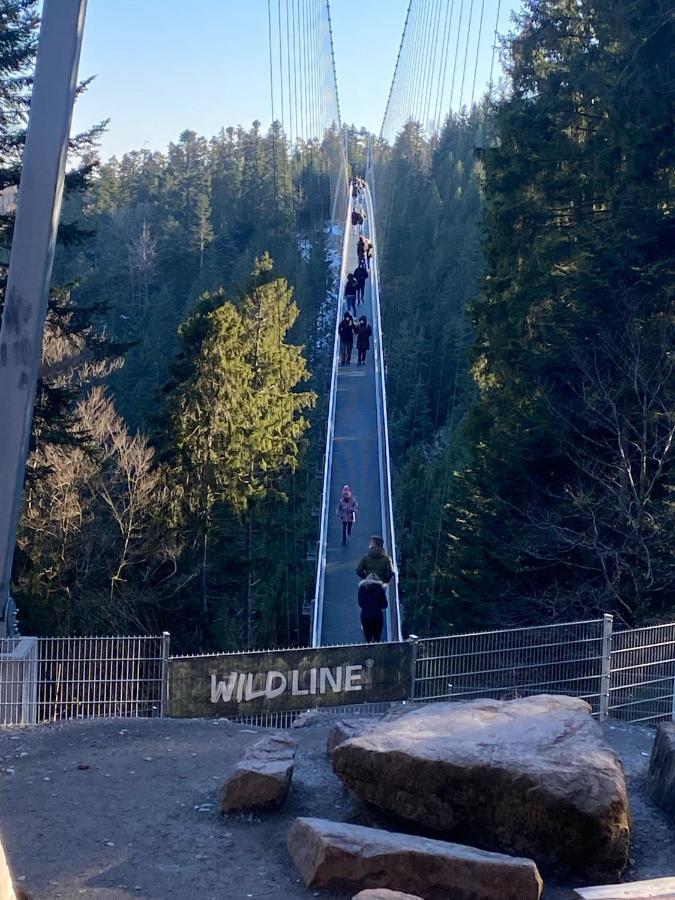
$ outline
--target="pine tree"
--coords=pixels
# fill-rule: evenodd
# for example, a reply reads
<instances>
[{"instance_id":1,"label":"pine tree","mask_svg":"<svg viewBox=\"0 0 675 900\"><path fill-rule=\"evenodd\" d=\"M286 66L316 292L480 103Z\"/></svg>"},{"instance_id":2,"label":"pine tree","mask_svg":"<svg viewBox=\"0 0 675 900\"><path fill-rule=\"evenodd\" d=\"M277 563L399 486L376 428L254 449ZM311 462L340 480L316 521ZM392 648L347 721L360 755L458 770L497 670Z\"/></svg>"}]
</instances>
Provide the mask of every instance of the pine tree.
<instances>
[{"instance_id":1,"label":"pine tree","mask_svg":"<svg viewBox=\"0 0 675 900\"><path fill-rule=\"evenodd\" d=\"M294 390L308 376L300 348L286 343L286 337L298 314L287 285L282 279L269 280L272 263L266 255L256 265L249 288L239 307L227 300L223 291L201 297L196 309L180 329L181 352L173 368L174 381L170 388L168 407L169 444L165 450L170 466L179 526L190 538L194 570L199 577L203 627L208 630L213 612L209 603L210 585L218 582L218 572L210 578L212 554L218 554L223 532L231 531L233 515L245 532L245 556L248 573L246 593L245 644L252 645L253 534L255 509L270 493L283 497L279 479L297 467L303 436L309 424L302 413L314 403L314 394Z\"/></svg>"}]
</instances>

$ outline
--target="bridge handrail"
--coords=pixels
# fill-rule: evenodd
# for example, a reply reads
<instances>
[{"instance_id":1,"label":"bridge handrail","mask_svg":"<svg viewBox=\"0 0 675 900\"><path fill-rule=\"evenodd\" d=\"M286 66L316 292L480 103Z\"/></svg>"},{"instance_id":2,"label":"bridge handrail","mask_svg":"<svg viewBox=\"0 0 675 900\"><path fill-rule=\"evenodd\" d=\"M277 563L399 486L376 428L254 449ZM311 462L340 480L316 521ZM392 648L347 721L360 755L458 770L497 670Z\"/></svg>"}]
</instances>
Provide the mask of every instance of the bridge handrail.
<instances>
[{"instance_id":1,"label":"bridge handrail","mask_svg":"<svg viewBox=\"0 0 675 900\"><path fill-rule=\"evenodd\" d=\"M398 570L393 509L387 407L385 369L380 309L378 253L374 208L369 184L365 192L370 234L374 249L370 275L373 300L372 306L373 314L374 359L376 378L376 396L378 415L378 445L380 457L380 474L383 534L388 552L391 557L394 576L389 588L389 602L388 615L389 621L388 636L389 640L400 641L402 637L398 586Z\"/></svg>"},{"instance_id":2,"label":"bridge handrail","mask_svg":"<svg viewBox=\"0 0 675 900\"><path fill-rule=\"evenodd\" d=\"M317 557L314 606L312 620L312 632L311 641L313 647L320 646L322 624L328 525L331 507L330 487L333 455L333 443L335 419L339 352L339 331L340 313L346 277L351 206L349 202L349 186L347 182L345 195L346 201L346 211L343 236L342 256L335 311L335 326L331 375L329 405L327 421L320 527Z\"/></svg>"}]
</instances>

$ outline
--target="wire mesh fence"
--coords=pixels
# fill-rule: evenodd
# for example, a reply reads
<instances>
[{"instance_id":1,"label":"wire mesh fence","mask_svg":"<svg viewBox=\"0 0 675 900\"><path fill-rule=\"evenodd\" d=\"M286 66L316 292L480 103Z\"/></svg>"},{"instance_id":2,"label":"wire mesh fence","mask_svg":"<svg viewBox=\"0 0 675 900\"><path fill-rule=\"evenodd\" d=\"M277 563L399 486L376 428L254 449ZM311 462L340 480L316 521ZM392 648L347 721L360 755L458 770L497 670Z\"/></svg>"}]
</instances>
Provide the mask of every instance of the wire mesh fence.
<instances>
[{"instance_id":1,"label":"wire mesh fence","mask_svg":"<svg viewBox=\"0 0 675 900\"><path fill-rule=\"evenodd\" d=\"M614 632L612 640L610 685L609 692L609 714L612 718L633 723L654 723L675 719L675 623L666 624Z\"/></svg>"},{"instance_id":2,"label":"wire mesh fence","mask_svg":"<svg viewBox=\"0 0 675 900\"><path fill-rule=\"evenodd\" d=\"M675 718L675 623L613 631L611 615L602 619L414 640L415 656L411 700L422 702L491 698L508 699L540 693L566 694L586 699L595 715L611 717L625 722L651 724ZM99 716L149 717L167 715L169 682L169 634L159 636L56 638L21 637L0 640L0 725L22 725ZM240 724L287 729L304 711L283 709L233 717ZM321 710L327 715L374 714L388 710L392 704L375 696L367 702Z\"/></svg>"},{"instance_id":3,"label":"wire mesh fence","mask_svg":"<svg viewBox=\"0 0 675 900\"><path fill-rule=\"evenodd\" d=\"M508 699L539 693L555 693L581 697L590 703L594 713L601 713L607 690L607 662L608 634L611 630L611 616L603 619L534 627L456 635L420 640L417 646L414 687L414 700L429 702L441 700L466 700L484 698Z\"/></svg>"},{"instance_id":4,"label":"wire mesh fence","mask_svg":"<svg viewBox=\"0 0 675 900\"><path fill-rule=\"evenodd\" d=\"M37 715L38 655L38 639L33 637L22 637L0 639L0 725L15 724L26 725L35 724Z\"/></svg>"},{"instance_id":5,"label":"wire mesh fence","mask_svg":"<svg viewBox=\"0 0 675 900\"><path fill-rule=\"evenodd\" d=\"M339 718L354 716L372 716L381 715L400 705L400 703L394 701L378 703L365 703L331 707L322 707L319 711L318 709L272 712L263 713L256 715L234 717L229 720L242 725L278 729L286 729L294 726L299 727L301 722L312 722L304 718L309 714L320 713L322 717Z\"/></svg>"},{"instance_id":6,"label":"wire mesh fence","mask_svg":"<svg viewBox=\"0 0 675 900\"><path fill-rule=\"evenodd\" d=\"M120 637L52 637L20 639L33 642L30 655L19 659L21 642L13 649L0 646L0 724L22 724L103 716L140 717L161 716L165 711L169 644L169 635L158 636Z\"/></svg>"}]
</instances>

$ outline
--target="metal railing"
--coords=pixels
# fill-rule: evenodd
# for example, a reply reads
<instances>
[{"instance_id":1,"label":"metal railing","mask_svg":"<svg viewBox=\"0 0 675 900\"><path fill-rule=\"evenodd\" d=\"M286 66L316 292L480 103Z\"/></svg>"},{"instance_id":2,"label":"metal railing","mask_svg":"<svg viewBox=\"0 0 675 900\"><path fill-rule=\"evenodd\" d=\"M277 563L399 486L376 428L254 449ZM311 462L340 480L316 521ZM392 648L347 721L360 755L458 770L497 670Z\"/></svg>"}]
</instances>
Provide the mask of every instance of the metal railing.
<instances>
[{"instance_id":1,"label":"metal railing","mask_svg":"<svg viewBox=\"0 0 675 900\"><path fill-rule=\"evenodd\" d=\"M540 693L564 694L583 698L591 705L593 712L604 718L607 710L609 647L613 617L606 616L602 619L534 627L455 635L417 641L413 699L426 702L446 700L468 700L486 697L508 699Z\"/></svg>"},{"instance_id":2,"label":"metal railing","mask_svg":"<svg viewBox=\"0 0 675 900\"><path fill-rule=\"evenodd\" d=\"M366 184L365 193L370 232L374 248L370 274L371 280L373 327L373 350L376 384L376 400L378 420L378 441L382 531L385 543L392 560L394 576L389 586L389 606L387 611L389 640L400 641L402 636L398 590L398 570L396 549L390 457L385 369L380 308L378 254L378 247L375 229L374 207L369 186Z\"/></svg>"},{"instance_id":3,"label":"metal railing","mask_svg":"<svg viewBox=\"0 0 675 900\"><path fill-rule=\"evenodd\" d=\"M20 644L13 648L0 646L0 724L27 724L51 721L105 716L138 717L163 716L166 710L168 677L169 634L159 636L121 637L61 637L25 638L20 640L33 642L30 656L19 660Z\"/></svg>"},{"instance_id":4,"label":"metal railing","mask_svg":"<svg viewBox=\"0 0 675 900\"><path fill-rule=\"evenodd\" d=\"M333 443L336 412L336 401L339 353L339 333L340 311L346 278L350 216L350 205L347 201L343 237L343 246L335 313L335 322L328 416L327 421L321 508L319 537L317 553L316 582L312 616L312 630L311 639L313 647L320 646L321 640L327 545L328 526L331 507L330 489L333 454Z\"/></svg>"}]
</instances>

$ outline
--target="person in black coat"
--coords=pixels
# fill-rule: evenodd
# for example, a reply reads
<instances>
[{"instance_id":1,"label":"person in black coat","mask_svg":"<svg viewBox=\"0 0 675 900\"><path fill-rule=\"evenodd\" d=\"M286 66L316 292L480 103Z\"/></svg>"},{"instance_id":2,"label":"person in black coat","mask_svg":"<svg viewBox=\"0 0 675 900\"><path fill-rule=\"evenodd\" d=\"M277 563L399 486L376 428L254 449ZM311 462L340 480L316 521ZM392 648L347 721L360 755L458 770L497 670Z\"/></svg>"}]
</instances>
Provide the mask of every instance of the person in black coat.
<instances>
[{"instance_id":1,"label":"person in black coat","mask_svg":"<svg viewBox=\"0 0 675 900\"><path fill-rule=\"evenodd\" d=\"M370 349L370 338L372 335L372 328L368 323L365 315L361 316L355 329L357 346L358 357L357 366L365 365L367 351Z\"/></svg>"},{"instance_id":2,"label":"person in black coat","mask_svg":"<svg viewBox=\"0 0 675 900\"><path fill-rule=\"evenodd\" d=\"M358 603L361 610L361 622L366 643L380 643L384 624L383 610L387 608L388 604L384 585L375 573L371 572L366 578L359 583L358 592Z\"/></svg>"},{"instance_id":3,"label":"person in black coat","mask_svg":"<svg viewBox=\"0 0 675 900\"><path fill-rule=\"evenodd\" d=\"M356 298L358 283L355 277L352 273L348 273L344 291L345 302L348 310L351 310L352 315L355 316L356 310Z\"/></svg>"},{"instance_id":4,"label":"person in black coat","mask_svg":"<svg viewBox=\"0 0 675 900\"><path fill-rule=\"evenodd\" d=\"M360 263L353 273L358 285L356 297L357 304L364 304L364 299L365 283L369 276L365 263L363 265Z\"/></svg>"},{"instance_id":5,"label":"person in black coat","mask_svg":"<svg viewBox=\"0 0 675 900\"><path fill-rule=\"evenodd\" d=\"M359 265L365 265L366 263L367 239L362 235L358 237L357 246L357 254Z\"/></svg>"},{"instance_id":6,"label":"person in black coat","mask_svg":"<svg viewBox=\"0 0 675 900\"><path fill-rule=\"evenodd\" d=\"M338 329L340 344L340 365L350 365L353 348L353 343L355 328L352 317L348 311L340 322Z\"/></svg>"}]
</instances>

